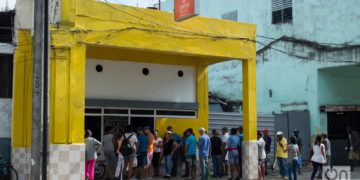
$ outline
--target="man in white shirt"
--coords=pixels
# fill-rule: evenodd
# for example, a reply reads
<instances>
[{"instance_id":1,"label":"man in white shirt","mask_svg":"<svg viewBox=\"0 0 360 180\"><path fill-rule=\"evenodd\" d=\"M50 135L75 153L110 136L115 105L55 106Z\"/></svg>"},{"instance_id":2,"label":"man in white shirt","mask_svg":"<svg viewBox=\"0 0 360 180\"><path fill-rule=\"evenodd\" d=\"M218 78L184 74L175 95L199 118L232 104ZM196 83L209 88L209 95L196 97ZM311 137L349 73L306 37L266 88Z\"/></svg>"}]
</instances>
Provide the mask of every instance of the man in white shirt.
<instances>
[{"instance_id":1,"label":"man in white shirt","mask_svg":"<svg viewBox=\"0 0 360 180\"><path fill-rule=\"evenodd\" d=\"M228 132L228 128L227 127L223 127L222 130L222 137L221 135L222 143L222 148L224 153L223 156L223 174L221 174L225 176L229 175L229 166L227 154L227 146L226 148L228 140L230 136Z\"/></svg>"},{"instance_id":2,"label":"man in white shirt","mask_svg":"<svg viewBox=\"0 0 360 180\"><path fill-rule=\"evenodd\" d=\"M114 141L113 131L114 131L113 127L109 126L106 126L105 129L105 134L103 137L103 143L102 141L104 153L106 166L106 173L105 178L108 179L112 179L114 178L115 170L117 162L117 159L114 152L114 145L113 141Z\"/></svg>"}]
</instances>

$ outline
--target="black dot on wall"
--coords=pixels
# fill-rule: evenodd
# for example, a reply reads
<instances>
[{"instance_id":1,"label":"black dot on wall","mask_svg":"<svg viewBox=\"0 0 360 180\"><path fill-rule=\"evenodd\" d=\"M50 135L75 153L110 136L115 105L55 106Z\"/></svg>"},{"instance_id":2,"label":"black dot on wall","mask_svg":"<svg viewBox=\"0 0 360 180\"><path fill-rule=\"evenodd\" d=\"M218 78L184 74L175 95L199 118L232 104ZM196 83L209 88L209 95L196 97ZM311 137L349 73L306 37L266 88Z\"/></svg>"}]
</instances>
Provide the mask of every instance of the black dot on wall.
<instances>
[{"instance_id":1,"label":"black dot on wall","mask_svg":"<svg viewBox=\"0 0 360 180\"><path fill-rule=\"evenodd\" d=\"M103 70L103 66L101 65L96 65L96 71L98 72L102 72Z\"/></svg>"},{"instance_id":2,"label":"black dot on wall","mask_svg":"<svg viewBox=\"0 0 360 180\"><path fill-rule=\"evenodd\" d=\"M143 67L142 72L146 77L149 73L149 69L147 68L144 68Z\"/></svg>"},{"instance_id":3,"label":"black dot on wall","mask_svg":"<svg viewBox=\"0 0 360 180\"><path fill-rule=\"evenodd\" d=\"M183 71L179 70L181 71L178 71L178 75L179 77L183 77L184 75Z\"/></svg>"}]
</instances>

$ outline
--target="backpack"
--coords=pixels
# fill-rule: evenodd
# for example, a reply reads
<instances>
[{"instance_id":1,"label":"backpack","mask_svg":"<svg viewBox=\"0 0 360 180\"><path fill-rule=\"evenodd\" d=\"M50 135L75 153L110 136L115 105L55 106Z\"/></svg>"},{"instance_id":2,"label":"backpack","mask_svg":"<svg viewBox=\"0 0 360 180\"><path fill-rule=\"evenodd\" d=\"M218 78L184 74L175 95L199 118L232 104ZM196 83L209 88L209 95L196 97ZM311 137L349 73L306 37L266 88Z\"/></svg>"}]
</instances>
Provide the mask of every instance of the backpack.
<instances>
[{"instance_id":1,"label":"backpack","mask_svg":"<svg viewBox=\"0 0 360 180\"><path fill-rule=\"evenodd\" d=\"M127 156L130 155L135 152L135 149L131 144L129 140L133 135L132 133L127 139L125 135L125 134L123 135L124 139L122 142L121 146L120 151L123 156Z\"/></svg>"}]
</instances>

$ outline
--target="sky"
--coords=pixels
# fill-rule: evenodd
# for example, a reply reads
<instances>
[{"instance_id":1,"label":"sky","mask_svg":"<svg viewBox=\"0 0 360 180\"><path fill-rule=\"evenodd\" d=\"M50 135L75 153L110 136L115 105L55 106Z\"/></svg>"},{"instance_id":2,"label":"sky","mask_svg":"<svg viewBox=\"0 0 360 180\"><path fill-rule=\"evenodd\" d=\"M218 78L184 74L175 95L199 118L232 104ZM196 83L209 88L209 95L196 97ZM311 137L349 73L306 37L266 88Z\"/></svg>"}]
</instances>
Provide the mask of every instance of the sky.
<instances>
[{"instance_id":1,"label":"sky","mask_svg":"<svg viewBox=\"0 0 360 180\"><path fill-rule=\"evenodd\" d=\"M142 7L147 7L151 6L156 3L158 3L158 0L108 0L108 2L122 4L133 6ZM10 9L14 9L16 0L0 0L0 11L5 9L6 4L8 4L8 8ZM106 0L102 0L100 1L104 1Z\"/></svg>"}]
</instances>

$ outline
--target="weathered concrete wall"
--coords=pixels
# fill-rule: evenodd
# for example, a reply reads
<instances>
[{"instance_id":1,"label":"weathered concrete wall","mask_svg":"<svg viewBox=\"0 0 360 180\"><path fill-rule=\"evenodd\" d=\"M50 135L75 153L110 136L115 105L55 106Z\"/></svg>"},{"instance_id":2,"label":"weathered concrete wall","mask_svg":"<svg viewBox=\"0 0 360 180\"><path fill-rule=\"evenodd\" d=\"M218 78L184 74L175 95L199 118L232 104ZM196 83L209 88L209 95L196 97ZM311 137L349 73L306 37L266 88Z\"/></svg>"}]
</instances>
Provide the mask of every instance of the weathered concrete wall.
<instances>
[{"instance_id":1,"label":"weathered concrete wall","mask_svg":"<svg viewBox=\"0 0 360 180\"><path fill-rule=\"evenodd\" d=\"M11 136L11 126L12 104L12 100L10 99L6 99L0 98L0 123L1 127L0 134L0 138L10 138Z\"/></svg>"},{"instance_id":2,"label":"weathered concrete wall","mask_svg":"<svg viewBox=\"0 0 360 180\"><path fill-rule=\"evenodd\" d=\"M271 47L293 54L306 57L310 59L303 59L281 53L271 49L266 50L258 54L257 75L257 108L259 113L279 113L283 111L296 110L302 110L306 109L310 111L312 132L315 133L318 127L321 131L325 131L327 126L326 119L320 115L318 108L320 104L319 99L319 94L324 90L318 90L320 85L319 80L318 69L328 67L344 65L349 63L337 61L360 61L360 52L359 48L355 49L331 50L318 49L314 47L314 44L282 42L278 42ZM200 15L210 17L221 18L222 14L232 11L237 10L238 14L238 21L243 22L249 22L257 25L257 40L265 44L268 44L276 39L284 36L321 43L330 43L354 45L360 44L360 25L359 21L360 17L360 12L357 7L360 7L360 1L356 0L343 1L333 0L311 0L293 1L293 21L289 23L272 24L271 0L231 0L223 1L201 0ZM213 65L209 69L209 91L233 100L242 100L241 80L242 78L241 71L241 62L235 61ZM162 10L173 11L173 0L167 2L162 4ZM264 47L258 44L258 50ZM270 91L272 91L272 97L270 97ZM259 37L264 36L271 38Z\"/></svg>"}]
</instances>

